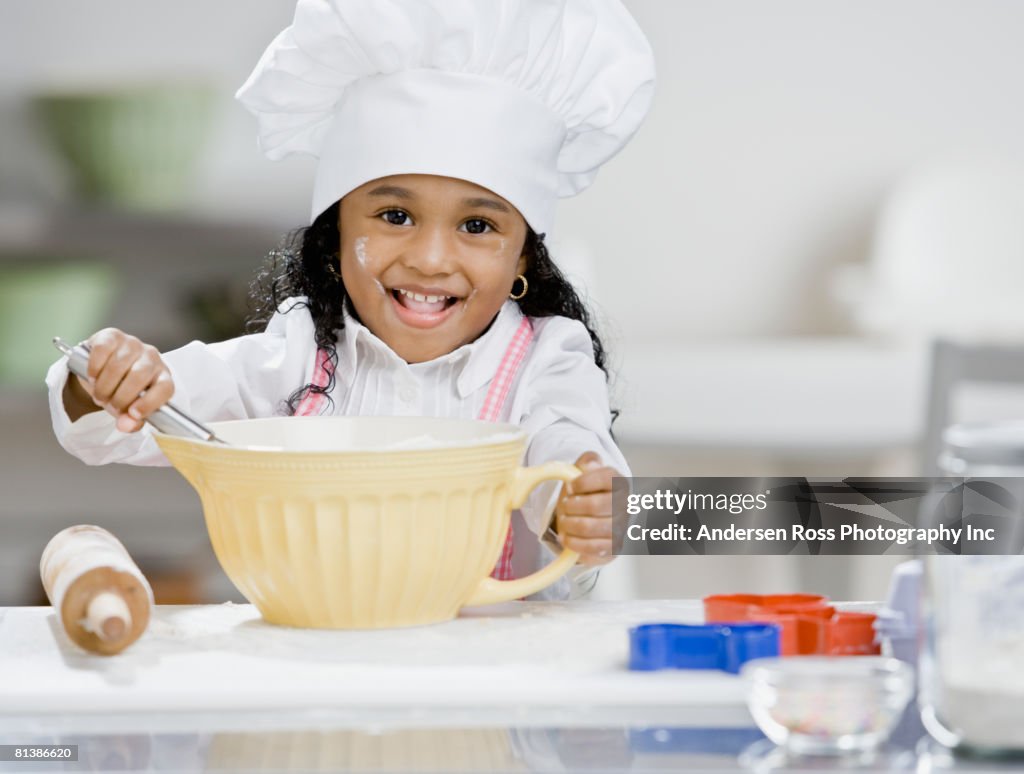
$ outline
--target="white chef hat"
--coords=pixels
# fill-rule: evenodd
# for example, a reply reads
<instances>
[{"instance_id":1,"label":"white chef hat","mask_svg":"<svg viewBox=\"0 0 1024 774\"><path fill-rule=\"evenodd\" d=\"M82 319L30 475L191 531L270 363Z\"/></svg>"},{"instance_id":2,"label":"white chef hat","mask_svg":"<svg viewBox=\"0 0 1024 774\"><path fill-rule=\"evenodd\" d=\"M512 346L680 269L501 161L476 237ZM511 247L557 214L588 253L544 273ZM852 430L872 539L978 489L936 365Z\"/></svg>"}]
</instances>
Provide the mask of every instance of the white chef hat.
<instances>
[{"instance_id":1,"label":"white chef hat","mask_svg":"<svg viewBox=\"0 0 1024 774\"><path fill-rule=\"evenodd\" d=\"M654 83L654 60L648 41L619 0L298 0L293 23L275 38L236 97L258 117L260 147L271 160L301 152L319 157L312 204L313 219L351 190L386 175L418 173L461 178L490 189L513 204L537 233L550 231L556 198L577 194L592 182L598 169L627 143L649 109Z\"/></svg>"}]
</instances>

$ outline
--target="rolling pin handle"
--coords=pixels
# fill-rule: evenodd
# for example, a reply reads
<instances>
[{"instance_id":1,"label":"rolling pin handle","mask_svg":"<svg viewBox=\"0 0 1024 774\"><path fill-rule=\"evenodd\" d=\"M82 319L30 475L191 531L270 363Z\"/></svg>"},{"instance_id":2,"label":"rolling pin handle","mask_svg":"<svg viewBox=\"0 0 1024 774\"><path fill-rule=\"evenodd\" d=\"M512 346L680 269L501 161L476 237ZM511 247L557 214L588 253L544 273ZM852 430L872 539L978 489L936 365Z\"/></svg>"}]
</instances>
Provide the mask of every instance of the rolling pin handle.
<instances>
[{"instance_id":1,"label":"rolling pin handle","mask_svg":"<svg viewBox=\"0 0 1024 774\"><path fill-rule=\"evenodd\" d=\"M105 591L96 595L89 603L86 616L81 623L84 629L93 633L102 640L109 642L114 642L125 636L131 629L131 614L127 604L122 596L114 592Z\"/></svg>"}]
</instances>

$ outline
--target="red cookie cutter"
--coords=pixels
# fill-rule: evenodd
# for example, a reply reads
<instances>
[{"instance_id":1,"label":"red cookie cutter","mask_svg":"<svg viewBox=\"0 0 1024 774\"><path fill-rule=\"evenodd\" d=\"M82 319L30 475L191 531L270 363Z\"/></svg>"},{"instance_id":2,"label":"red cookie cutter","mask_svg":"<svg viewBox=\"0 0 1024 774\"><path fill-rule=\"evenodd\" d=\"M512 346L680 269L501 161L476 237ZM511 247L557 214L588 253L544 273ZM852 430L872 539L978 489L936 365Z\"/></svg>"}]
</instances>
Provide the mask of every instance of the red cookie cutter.
<instances>
[{"instance_id":1,"label":"red cookie cutter","mask_svg":"<svg viewBox=\"0 0 1024 774\"><path fill-rule=\"evenodd\" d=\"M881 655L881 647L877 640L874 626L877 616L869 613L846 611L837 611L828 627L828 648L825 652L830 655Z\"/></svg>"},{"instance_id":2,"label":"red cookie cutter","mask_svg":"<svg viewBox=\"0 0 1024 774\"><path fill-rule=\"evenodd\" d=\"M781 626L780 650L782 655L826 654L831 655L867 655L880 653L880 648L875 642L874 615L868 613L837 611L824 596L812 594L783 594L779 595L727 594L704 597L705 619L707 623L752 622L774 623Z\"/></svg>"}]
</instances>

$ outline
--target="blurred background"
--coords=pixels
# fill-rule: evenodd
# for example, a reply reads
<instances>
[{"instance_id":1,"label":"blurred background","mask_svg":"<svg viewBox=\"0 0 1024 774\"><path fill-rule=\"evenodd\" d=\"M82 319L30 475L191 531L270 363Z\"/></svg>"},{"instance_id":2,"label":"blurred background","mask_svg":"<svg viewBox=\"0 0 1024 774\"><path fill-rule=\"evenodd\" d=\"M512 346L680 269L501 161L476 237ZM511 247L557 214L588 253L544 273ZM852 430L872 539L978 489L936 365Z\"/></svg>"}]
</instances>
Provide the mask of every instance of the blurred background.
<instances>
[{"instance_id":1,"label":"blurred background","mask_svg":"<svg viewBox=\"0 0 1024 774\"><path fill-rule=\"evenodd\" d=\"M1024 103L1022 99L1024 4L1010 0L773 0L625 0L656 51L660 76L653 111L632 144L603 169L592 189L562 204L551 252L585 290L612 355L616 432L636 475L906 476L933 473L941 428L956 420L1024 417ZM96 522L117 534L153 582L158 603L239 600L213 559L195 492L171 469L87 467L60 449L51 432L43 375L55 358L51 336L77 340L106 325L121 327L164 349L240 333L248 285L267 252L307 220L313 168L308 158L269 163L256 150L254 121L232 98L268 42L292 18L289 0L144 2L31 0L0 5L0 445L0 605L45 604L36 566L46 540L68 524ZM814 591L839 599L882 599L896 557L627 557L606 568L594 596L606 598L692 597L722 591Z\"/></svg>"}]
</instances>

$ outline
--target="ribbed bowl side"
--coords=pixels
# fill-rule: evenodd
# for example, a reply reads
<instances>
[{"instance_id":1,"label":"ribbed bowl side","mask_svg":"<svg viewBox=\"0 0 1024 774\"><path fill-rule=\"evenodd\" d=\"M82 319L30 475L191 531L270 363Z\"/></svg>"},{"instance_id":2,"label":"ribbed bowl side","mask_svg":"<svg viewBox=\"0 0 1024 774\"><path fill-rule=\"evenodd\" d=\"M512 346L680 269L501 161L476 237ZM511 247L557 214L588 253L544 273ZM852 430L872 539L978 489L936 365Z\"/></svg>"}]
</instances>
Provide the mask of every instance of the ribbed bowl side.
<instances>
[{"instance_id":1,"label":"ribbed bowl side","mask_svg":"<svg viewBox=\"0 0 1024 774\"><path fill-rule=\"evenodd\" d=\"M217 531L226 532L229 551L219 556L228 574L271 623L302 627L361 628L402 627L451 619L482 577L489 574L501 549L507 524L500 507L508 498L491 488L479 487L474 490L424 493L415 498L406 495L308 500L294 496L279 499L242 497L233 503L217 498Z\"/></svg>"},{"instance_id":2,"label":"ribbed bowl side","mask_svg":"<svg viewBox=\"0 0 1024 774\"><path fill-rule=\"evenodd\" d=\"M271 498L259 497L240 497L221 511L220 517L230 525L229 532L235 539L228 549L236 553L236 562L240 567L240 578L236 583L244 594L266 614L282 606L282 600L297 595L285 550L285 540L277 502Z\"/></svg>"},{"instance_id":3,"label":"ribbed bowl side","mask_svg":"<svg viewBox=\"0 0 1024 774\"><path fill-rule=\"evenodd\" d=\"M434 532L447 532L443 518L438 518L443 512L442 496L437 491L426 491L415 497L405 493L383 498L378 513L369 515L369 522L376 525L379 563L375 569L375 587L368 616L370 627L403 626L434 622L452 617L443 595L435 591L421 600L415 600L416 590L433 584L439 567L443 576L450 562L446 560L445 549L433 550L430 544Z\"/></svg>"},{"instance_id":4,"label":"ribbed bowl side","mask_svg":"<svg viewBox=\"0 0 1024 774\"><path fill-rule=\"evenodd\" d=\"M350 529L349 505L344 497L326 498L320 502L314 517L317 538L315 546L316 560L321 576L319 592L322 596L325 609L324 618L330 621L333 627L341 627L344 621L352 619L354 607L347 572L351 544L347 539Z\"/></svg>"}]
</instances>

